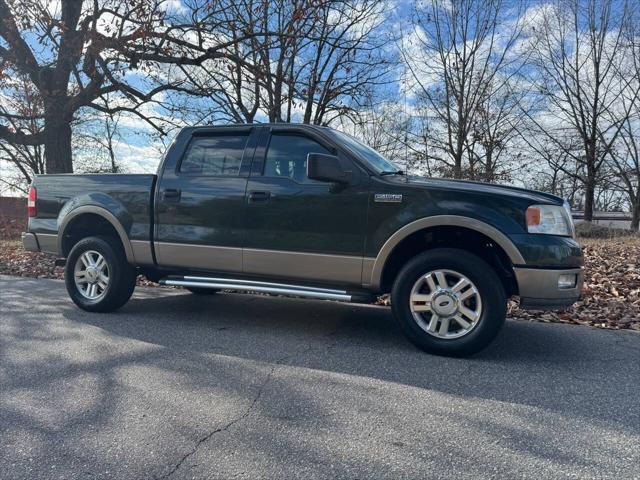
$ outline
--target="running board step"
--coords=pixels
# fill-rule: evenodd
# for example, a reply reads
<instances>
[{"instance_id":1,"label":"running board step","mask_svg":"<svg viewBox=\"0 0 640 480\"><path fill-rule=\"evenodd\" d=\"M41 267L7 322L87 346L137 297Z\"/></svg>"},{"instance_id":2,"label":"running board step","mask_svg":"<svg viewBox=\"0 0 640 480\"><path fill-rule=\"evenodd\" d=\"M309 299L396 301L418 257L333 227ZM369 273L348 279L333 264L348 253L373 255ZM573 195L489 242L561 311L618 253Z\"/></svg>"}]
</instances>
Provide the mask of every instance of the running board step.
<instances>
[{"instance_id":1,"label":"running board step","mask_svg":"<svg viewBox=\"0 0 640 480\"><path fill-rule=\"evenodd\" d=\"M191 276L172 276L159 280L161 285L218 289L259 292L277 295L310 298L359 303L370 303L376 298L372 295L365 293L356 293L343 290L278 283L234 279Z\"/></svg>"}]
</instances>

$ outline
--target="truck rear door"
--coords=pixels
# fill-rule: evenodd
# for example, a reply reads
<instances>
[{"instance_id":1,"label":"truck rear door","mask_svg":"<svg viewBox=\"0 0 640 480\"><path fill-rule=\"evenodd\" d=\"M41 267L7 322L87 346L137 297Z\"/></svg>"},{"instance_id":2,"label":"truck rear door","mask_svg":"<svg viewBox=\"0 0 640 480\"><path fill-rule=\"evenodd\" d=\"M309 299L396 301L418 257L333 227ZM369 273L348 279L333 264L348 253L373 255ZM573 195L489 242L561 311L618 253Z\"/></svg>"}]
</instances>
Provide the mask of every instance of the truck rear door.
<instances>
[{"instance_id":1,"label":"truck rear door","mask_svg":"<svg viewBox=\"0 0 640 480\"><path fill-rule=\"evenodd\" d=\"M185 143L182 154L167 160L156 191L156 203L155 248L157 262L160 267L213 271L241 272L244 229L245 194L250 165L255 147L255 129L248 127L216 127L218 128L194 130L189 139L176 139Z\"/></svg>"}]
</instances>

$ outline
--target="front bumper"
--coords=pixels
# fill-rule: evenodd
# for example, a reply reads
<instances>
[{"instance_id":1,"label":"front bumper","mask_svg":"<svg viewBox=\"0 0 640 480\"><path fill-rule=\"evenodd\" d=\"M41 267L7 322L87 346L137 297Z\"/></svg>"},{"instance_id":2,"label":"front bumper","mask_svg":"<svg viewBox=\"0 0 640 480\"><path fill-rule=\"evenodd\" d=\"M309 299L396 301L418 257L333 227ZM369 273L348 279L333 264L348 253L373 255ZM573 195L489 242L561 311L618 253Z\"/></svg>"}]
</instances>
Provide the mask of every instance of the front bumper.
<instances>
[{"instance_id":1,"label":"front bumper","mask_svg":"<svg viewBox=\"0 0 640 480\"><path fill-rule=\"evenodd\" d=\"M540 310L557 309L568 307L574 303L580 298L583 282L583 272L582 268L563 269L547 269L516 267L514 270L518 285L520 298L520 307L526 309L536 309ZM576 281L575 287L571 288L558 288L558 282L560 275L576 275Z\"/></svg>"}]
</instances>

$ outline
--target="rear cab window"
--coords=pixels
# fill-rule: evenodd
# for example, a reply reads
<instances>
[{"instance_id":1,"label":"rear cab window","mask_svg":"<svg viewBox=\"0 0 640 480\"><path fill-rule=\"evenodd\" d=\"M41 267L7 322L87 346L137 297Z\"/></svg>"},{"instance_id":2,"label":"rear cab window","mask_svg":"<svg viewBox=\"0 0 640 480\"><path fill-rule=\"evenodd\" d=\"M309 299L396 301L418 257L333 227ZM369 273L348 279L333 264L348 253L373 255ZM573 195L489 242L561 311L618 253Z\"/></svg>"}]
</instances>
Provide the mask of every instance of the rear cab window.
<instances>
[{"instance_id":1,"label":"rear cab window","mask_svg":"<svg viewBox=\"0 0 640 480\"><path fill-rule=\"evenodd\" d=\"M179 173L184 175L205 176L239 176L240 169L245 148L249 137L249 133L217 133L204 136L195 136L191 140L179 167Z\"/></svg>"}]
</instances>

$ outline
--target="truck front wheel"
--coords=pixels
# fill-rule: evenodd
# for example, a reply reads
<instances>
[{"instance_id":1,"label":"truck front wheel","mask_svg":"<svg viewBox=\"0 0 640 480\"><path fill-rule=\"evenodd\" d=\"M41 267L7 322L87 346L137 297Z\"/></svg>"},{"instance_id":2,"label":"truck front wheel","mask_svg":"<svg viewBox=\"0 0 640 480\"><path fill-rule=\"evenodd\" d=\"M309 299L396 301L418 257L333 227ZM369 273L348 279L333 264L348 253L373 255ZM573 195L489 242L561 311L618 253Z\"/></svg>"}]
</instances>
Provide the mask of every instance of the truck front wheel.
<instances>
[{"instance_id":1,"label":"truck front wheel","mask_svg":"<svg viewBox=\"0 0 640 480\"><path fill-rule=\"evenodd\" d=\"M409 261L399 273L392 289L391 302L394 315L399 322L403 332L411 342L421 349L430 353L454 356L468 356L486 347L497 335L504 323L506 315L506 296L502 283L490 265L477 256L463 250L442 248L425 252Z\"/></svg>"},{"instance_id":2,"label":"truck front wheel","mask_svg":"<svg viewBox=\"0 0 640 480\"><path fill-rule=\"evenodd\" d=\"M111 312L123 306L130 298L135 287L136 279L135 269L127 263L125 254L121 246L108 238L102 237L89 237L79 241L72 249L67 259L65 270L65 282L68 293L73 302L83 310L94 312Z\"/></svg>"}]
</instances>

